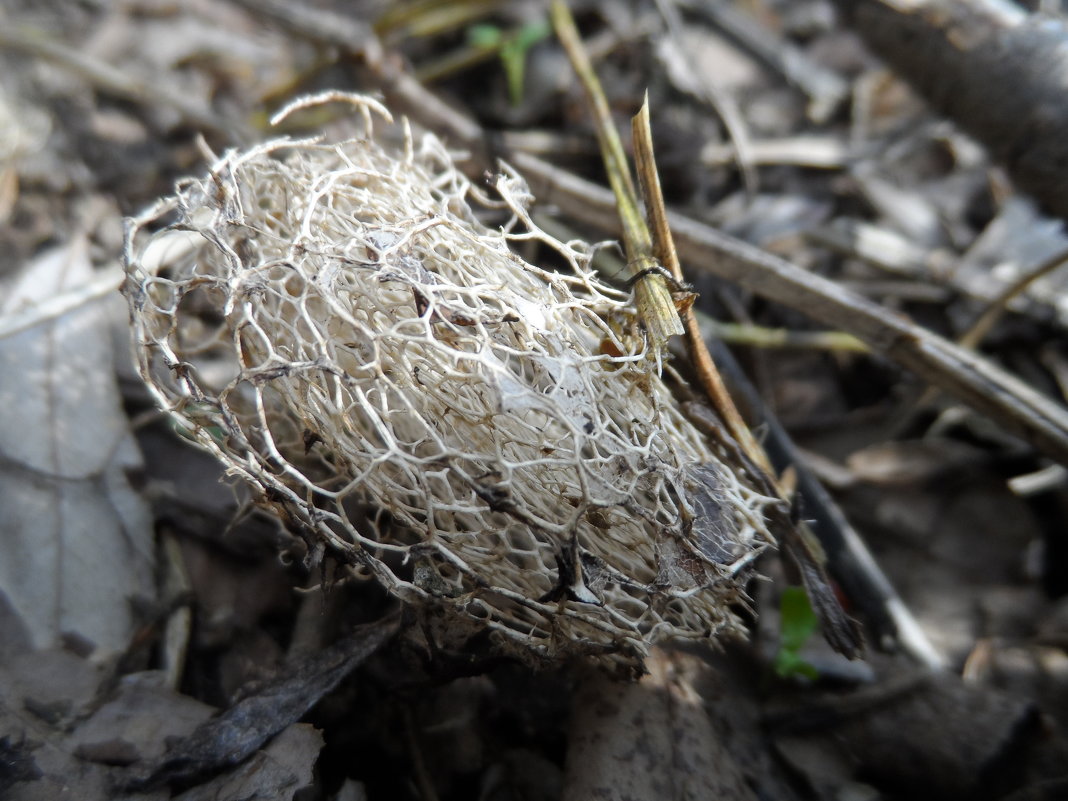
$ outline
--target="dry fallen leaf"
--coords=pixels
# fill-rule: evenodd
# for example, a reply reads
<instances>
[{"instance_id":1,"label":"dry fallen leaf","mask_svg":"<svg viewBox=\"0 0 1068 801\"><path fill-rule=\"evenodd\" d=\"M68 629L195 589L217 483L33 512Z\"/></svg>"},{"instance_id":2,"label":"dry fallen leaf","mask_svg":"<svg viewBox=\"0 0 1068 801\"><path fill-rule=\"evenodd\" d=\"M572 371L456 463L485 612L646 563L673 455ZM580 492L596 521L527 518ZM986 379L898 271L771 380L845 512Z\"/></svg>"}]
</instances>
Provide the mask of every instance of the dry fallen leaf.
<instances>
[{"instance_id":1,"label":"dry fallen leaf","mask_svg":"<svg viewBox=\"0 0 1068 801\"><path fill-rule=\"evenodd\" d=\"M125 472L140 467L140 457L128 428L113 373L113 355L105 304L98 300L0 337L0 509L4 510L0 530L5 556L0 562L0 592L21 618L36 648L48 647L72 636L108 653L125 649L135 624L131 600L153 596L153 531L150 513L140 496L131 489ZM0 321L93 279L84 237L38 256L1 294Z\"/></svg>"}]
</instances>

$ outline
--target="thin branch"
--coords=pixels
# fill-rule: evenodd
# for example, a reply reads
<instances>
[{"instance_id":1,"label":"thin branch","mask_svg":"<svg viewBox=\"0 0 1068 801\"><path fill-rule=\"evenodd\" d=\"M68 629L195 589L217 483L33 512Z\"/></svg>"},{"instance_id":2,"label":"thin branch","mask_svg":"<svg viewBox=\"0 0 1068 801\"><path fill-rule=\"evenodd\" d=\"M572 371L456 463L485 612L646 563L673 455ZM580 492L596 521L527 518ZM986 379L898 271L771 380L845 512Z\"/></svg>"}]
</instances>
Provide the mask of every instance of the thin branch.
<instances>
[{"instance_id":1,"label":"thin branch","mask_svg":"<svg viewBox=\"0 0 1068 801\"><path fill-rule=\"evenodd\" d=\"M892 636L916 662L933 669L945 668L946 660L930 641L859 534L816 476L788 433L770 411L727 347L713 339L712 346L715 359L730 386L732 394L747 413L754 426L765 429L763 444L777 472L792 466L797 476L797 488L803 503L801 512L806 522L825 550L830 571L843 588L846 596L859 609L879 640Z\"/></svg>"},{"instance_id":2,"label":"thin branch","mask_svg":"<svg viewBox=\"0 0 1068 801\"><path fill-rule=\"evenodd\" d=\"M986 359L968 351L825 278L809 272L755 246L732 237L684 215L669 213L669 220L680 256L694 269L736 283L761 296L803 312L822 323L850 332L875 350L991 418L1058 461L1068 464L1068 410ZM557 205L563 213L608 231L618 231L611 194L600 187L532 156L516 153L512 163L526 176L540 201Z\"/></svg>"},{"instance_id":3,"label":"thin branch","mask_svg":"<svg viewBox=\"0 0 1068 801\"><path fill-rule=\"evenodd\" d=\"M957 341L960 346L974 352L986 336L1003 316L1008 309L1009 304L1027 290L1035 281L1059 268L1068 261L1068 249L1063 249L1043 261L1007 287L993 299L979 316ZM925 409L937 400L940 391L935 387L928 387L913 405L915 409Z\"/></svg>"},{"instance_id":4,"label":"thin branch","mask_svg":"<svg viewBox=\"0 0 1068 801\"><path fill-rule=\"evenodd\" d=\"M710 332L717 338L729 344L761 348L806 349L856 353L870 353L870 349L853 335L837 331L802 331L780 328L771 328L749 324L725 323L710 318L701 322L702 328Z\"/></svg>"},{"instance_id":5,"label":"thin branch","mask_svg":"<svg viewBox=\"0 0 1068 801\"><path fill-rule=\"evenodd\" d=\"M734 98L729 94L722 91L700 70L695 68L688 56L684 53L687 64L693 75L695 87L699 89L703 98L717 114L722 122L732 145L732 156L739 169L746 192L751 197L755 196L759 188L759 181L752 156L749 138L744 119ZM676 48L683 49L683 22L673 0L656 0L656 4L667 25L669 34Z\"/></svg>"},{"instance_id":6,"label":"thin branch","mask_svg":"<svg viewBox=\"0 0 1068 801\"><path fill-rule=\"evenodd\" d=\"M684 280L668 221L654 156L647 95L640 110L631 122L636 166L652 232L654 255L681 285ZM762 448L758 445L734 404L705 345L698 322L693 312L691 298L690 307L682 313L688 352L703 389L733 438L746 452L750 459L768 471L769 466Z\"/></svg>"},{"instance_id":7,"label":"thin branch","mask_svg":"<svg viewBox=\"0 0 1068 801\"><path fill-rule=\"evenodd\" d=\"M1036 281L1068 263L1068 249L1062 249L1025 273L993 299L984 311L958 340L962 347L975 349L1006 312L1009 304L1023 293Z\"/></svg>"},{"instance_id":8,"label":"thin branch","mask_svg":"<svg viewBox=\"0 0 1068 801\"><path fill-rule=\"evenodd\" d=\"M44 32L32 28L0 25L0 49L6 49L49 62L74 74L98 90L129 100L146 107L164 106L177 111L185 122L216 134L234 138L234 127L210 110L159 84L137 78L116 67L77 50L72 45L54 39Z\"/></svg>"},{"instance_id":9,"label":"thin branch","mask_svg":"<svg viewBox=\"0 0 1068 801\"><path fill-rule=\"evenodd\" d=\"M826 571L826 552L804 522L799 524L783 511L790 507L766 452L756 440L738 411L706 346L690 297L684 315L688 350L702 386L725 426L729 440L716 425L707 432L730 450L738 447L744 456L739 467L751 476L759 489L782 500L782 506L767 513L783 550L793 559L805 585L807 594L820 619L826 639L836 650L850 658L860 656L864 641L856 623L848 617L837 598ZM632 127L638 173L652 230L654 251L657 258L681 282L683 276L667 217L654 156L647 98L632 122Z\"/></svg>"},{"instance_id":10,"label":"thin branch","mask_svg":"<svg viewBox=\"0 0 1068 801\"><path fill-rule=\"evenodd\" d=\"M639 210L637 195L627 159L600 83L585 51L573 19L565 2L554 0L551 9L551 16L557 35L586 91L610 185L615 198L631 275L638 279L634 288L637 305L654 350L659 351L665 346L669 337L684 332L666 281L661 275L644 273L655 265L651 236Z\"/></svg>"},{"instance_id":11,"label":"thin branch","mask_svg":"<svg viewBox=\"0 0 1068 801\"><path fill-rule=\"evenodd\" d=\"M483 135L477 123L449 106L419 83L417 79L403 69L403 61L388 54L370 25L347 16L285 0L229 0L247 10L255 19L264 20L301 38L340 49L344 53L359 58L391 105L406 113L440 134L449 136L466 146L476 150L481 148Z\"/></svg>"}]
</instances>

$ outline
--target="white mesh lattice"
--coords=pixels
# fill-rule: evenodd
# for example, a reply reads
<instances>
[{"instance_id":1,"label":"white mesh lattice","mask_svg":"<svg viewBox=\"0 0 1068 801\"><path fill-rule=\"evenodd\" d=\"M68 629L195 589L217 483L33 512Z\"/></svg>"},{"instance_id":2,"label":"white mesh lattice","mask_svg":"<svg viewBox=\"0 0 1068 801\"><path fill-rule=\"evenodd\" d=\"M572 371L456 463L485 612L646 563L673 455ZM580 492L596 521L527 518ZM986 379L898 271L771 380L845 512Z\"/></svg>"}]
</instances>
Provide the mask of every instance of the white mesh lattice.
<instances>
[{"instance_id":1,"label":"white mesh lattice","mask_svg":"<svg viewBox=\"0 0 1068 801\"><path fill-rule=\"evenodd\" d=\"M739 573L765 541L760 497L739 484L683 416L658 376L659 358L647 351L629 296L603 284L589 271L589 246L557 241L533 225L524 208L526 189L517 175L502 176L496 184L510 219L501 231L479 223L471 206L491 207L458 171L438 140L428 134L392 152L371 140L371 115L387 113L367 98L346 98L362 110L367 137L331 143L281 140L219 159L206 178L184 180L174 196L130 223L126 254L129 298L141 372L160 403L233 472L262 489L265 497L407 602L456 612L449 619L473 619L528 654L551 658L579 651L634 666L651 643L669 637L698 638L737 624L727 605L741 599ZM531 239L551 247L568 267L561 273L522 261L509 246Z\"/></svg>"}]
</instances>

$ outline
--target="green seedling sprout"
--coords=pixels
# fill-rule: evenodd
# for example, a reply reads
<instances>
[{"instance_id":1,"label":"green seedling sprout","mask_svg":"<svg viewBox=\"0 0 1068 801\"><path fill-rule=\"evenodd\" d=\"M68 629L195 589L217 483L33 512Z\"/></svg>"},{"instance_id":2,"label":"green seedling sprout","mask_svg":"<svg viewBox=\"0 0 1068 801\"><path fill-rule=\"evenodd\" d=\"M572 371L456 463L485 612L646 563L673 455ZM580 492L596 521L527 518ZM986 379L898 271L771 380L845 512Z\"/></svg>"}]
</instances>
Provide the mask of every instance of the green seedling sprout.
<instances>
[{"instance_id":1,"label":"green seedling sprout","mask_svg":"<svg viewBox=\"0 0 1068 801\"><path fill-rule=\"evenodd\" d=\"M505 72L511 105L517 106L521 103L523 96L526 60L529 50L536 44L549 36L553 30L546 21L526 23L514 31L507 33L495 25L487 24L476 25L469 28L468 37L469 43L476 48L497 51Z\"/></svg>"},{"instance_id":2,"label":"green seedling sprout","mask_svg":"<svg viewBox=\"0 0 1068 801\"><path fill-rule=\"evenodd\" d=\"M811 679L817 678L817 670L800 656L800 651L818 627L818 620L810 604L804 588L797 586L789 586L784 589L780 602L781 623L780 646L775 658L775 674L782 678L801 676Z\"/></svg>"}]
</instances>

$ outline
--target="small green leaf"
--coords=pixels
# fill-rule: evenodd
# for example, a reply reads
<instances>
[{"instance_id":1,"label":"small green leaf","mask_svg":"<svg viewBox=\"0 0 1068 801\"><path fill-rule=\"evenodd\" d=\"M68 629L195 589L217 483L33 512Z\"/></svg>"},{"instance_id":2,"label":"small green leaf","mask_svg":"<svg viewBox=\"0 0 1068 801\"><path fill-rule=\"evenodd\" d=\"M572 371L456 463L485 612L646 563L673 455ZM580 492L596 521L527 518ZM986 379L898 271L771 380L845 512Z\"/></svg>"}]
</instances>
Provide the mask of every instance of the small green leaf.
<instances>
[{"instance_id":1,"label":"small green leaf","mask_svg":"<svg viewBox=\"0 0 1068 801\"><path fill-rule=\"evenodd\" d=\"M506 33L493 24L480 24L471 26L467 32L467 39L470 46L482 50L496 50L505 72L511 105L516 106L522 101L525 75L526 58L531 47L551 35L552 29L548 22L540 21L525 24L516 30Z\"/></svg>"},{"instance_id":2,"label":"small green leaf","mask_svg":"<svg viewBox=\"0 0 1068 801\"><path fill-rule=\"evenodd\" d=\"M817 677L817 670L800 656L800 651L818 627L818 619L812 609L804 589L800 587L788 587L783 590L780 602L781 625L780 646L775 661L775 673L781 677L800 676L811 678Z\"/></svg>"},{"instance_id":3,"label":"small green leaf","mask_svg":"<svg viewBox=\"0 0 1068 801\"><path fill-rule=\"evenodd\" d=\"M516 42L524 51L541 41L549 37L553 31L548 21L541 21L528 23L524 25L516 32L515 37Z\"/></svg>"},{"instance_id":4,"label":"small green leaf","mask_svg":"<svg viewBox=\"0 0 1068 801\"><path fill-rule=\"evenodd\" d=\"M467 36L469 44L474 47L487 49L500 47L503 37L501 29L494 25L486 24L472 25L467 32Z\"/></svg>"}]
</instances>

